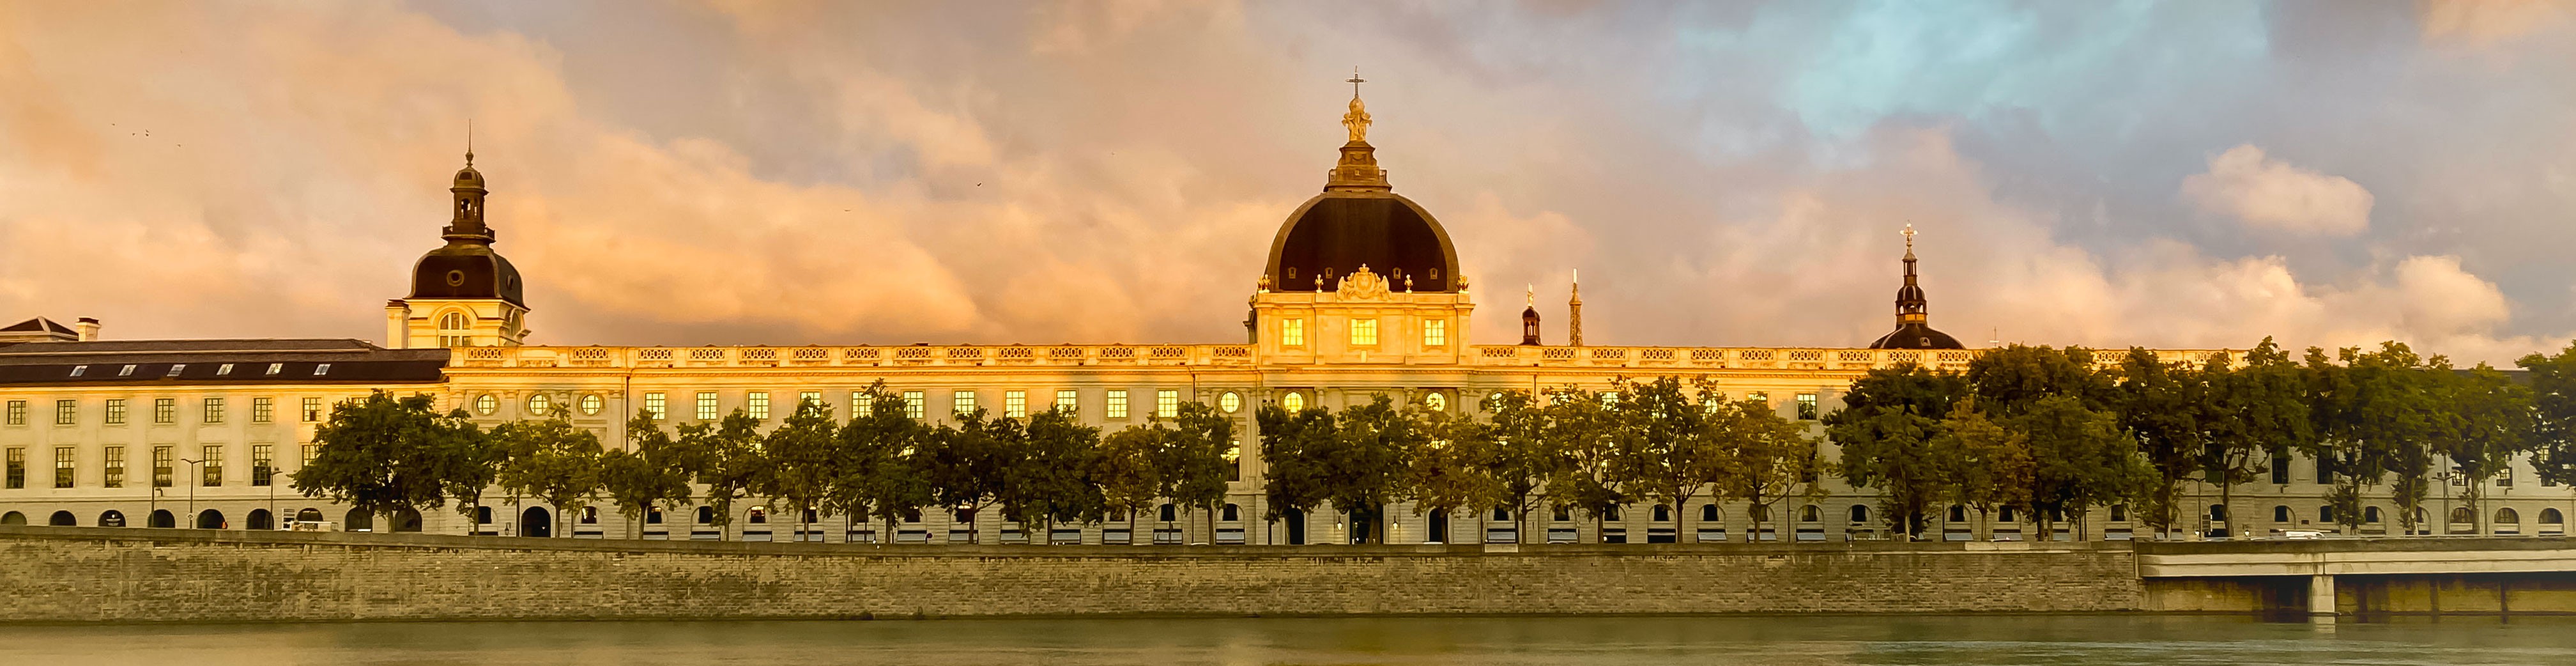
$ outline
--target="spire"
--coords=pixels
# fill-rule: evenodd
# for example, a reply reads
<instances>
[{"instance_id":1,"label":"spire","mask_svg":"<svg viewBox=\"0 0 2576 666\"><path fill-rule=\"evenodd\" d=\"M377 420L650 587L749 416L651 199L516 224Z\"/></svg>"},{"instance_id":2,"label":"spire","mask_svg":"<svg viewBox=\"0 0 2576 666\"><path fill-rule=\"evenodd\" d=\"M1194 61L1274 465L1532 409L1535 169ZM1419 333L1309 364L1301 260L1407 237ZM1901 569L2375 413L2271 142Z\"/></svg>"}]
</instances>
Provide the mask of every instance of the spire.
<instances>
[{"instance_id":1,"label":"spire","mask_svg":"<svg viewBox=\"0 0 2576 666\"><path fill-rule=\"evenodd\" d=\"M465 154L466 165L455 174L451 188L453 200L453 216L450 224L442 230L443 237L453 242L490 244L496 237L484 221L485 201L488 194L484 177L472 165L471 129L469 120Z\"/></svg>"},{"instance_id":2,"label":"spire","mask_svg":"<svg viewBox=\"0 0 2576 666\"><path fill-rule=\"evenodd\" d=\"M1916 232L1910 222L1901 233L1905 238L1906 249L1903 259L1904 267L1903 284L1897 295L1896 301L1898 322L1900 326L1910 323L1924 323L1927 319L1927 302L1923 291L1918 284L1917 269L1917 259L1913 251L1913 240Z\"/></svg>"},{"instance_id":3,"label":"spire","mask_svg":"<svg viewBox=\"0 0 2576 666\"><path fill-rule=\"evenodd\" d=\"M1391 187L1373 155L1374 149L1365 139L1372 120L1359 93L1359 85L1367 80L1360 78L1355 65L1352 77L1346 81L1354 86L1354 94L1342 119L1348 133L1348 141L1341 149L1342 157L1329 176L1326 191L1389 191Z\"/></svg>"},{"instance_id":4,"label":"spire","mask_svg":"<svg viewBox=\"0 0 2576 666\"><path fill-rule=\"evenodd\" d=\"M1527 288L1526 297L1528 305L1522 314L1523 331L1524 333L1522 345L1540 345L1540 317L1534 306L1534 283Z\"/></svg>"},{"instance_id":5,"label":"spire","mask_svg":"<svg viewBox=\"0 0 2576 666\"><path fill-rule=\"evenodd\" d=\"M1576 346L1582 346L1582 302L1580 298L1579 283L1579 268L1573 272L1569 305L1569 345Z\"/></svg>"}]
</instances>

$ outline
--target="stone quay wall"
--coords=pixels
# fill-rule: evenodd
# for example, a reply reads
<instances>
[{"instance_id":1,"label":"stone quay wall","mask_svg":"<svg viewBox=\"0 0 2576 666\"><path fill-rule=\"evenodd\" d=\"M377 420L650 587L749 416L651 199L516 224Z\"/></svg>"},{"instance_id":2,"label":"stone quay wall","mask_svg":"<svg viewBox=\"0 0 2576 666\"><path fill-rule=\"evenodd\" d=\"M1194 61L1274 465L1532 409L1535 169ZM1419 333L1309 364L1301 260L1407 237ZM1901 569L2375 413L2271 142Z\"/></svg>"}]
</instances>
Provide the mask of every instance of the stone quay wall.
<instances>
[{"instance_id":1,"label":"stone quay wall","mask_svg":"<svg viewBox=\"0 0 2576 666\"><path fill-rule=\"evenodd\" d=\"M1578 545L1458 546L881 546L838 544L625 541L424 535L6 526L0 537L0 622L238 622L242 621L1309 615L2080 612L2138 610L2144 601L2136 560L2127 544Z\"/></svg>"}]
</instances>

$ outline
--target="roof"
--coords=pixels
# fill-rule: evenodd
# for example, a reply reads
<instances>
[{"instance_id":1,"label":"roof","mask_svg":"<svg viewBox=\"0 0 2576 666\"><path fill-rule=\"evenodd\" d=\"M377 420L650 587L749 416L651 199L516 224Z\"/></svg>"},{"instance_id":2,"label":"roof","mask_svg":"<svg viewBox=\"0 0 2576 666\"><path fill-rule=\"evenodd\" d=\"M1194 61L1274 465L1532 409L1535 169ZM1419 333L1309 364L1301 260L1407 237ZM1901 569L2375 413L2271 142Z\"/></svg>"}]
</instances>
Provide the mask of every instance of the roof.
<instances>
[{"instance_id":1,"label":"roof","mask_svg":"<svg viewBox=\"0 0 2576 666\"><path fill-rule=\"evenodd\" d=\"M0 332L43 332L70 335L78 335L74 330L50 319L40 316L4 327L0 327Z\"/></svg>"},{"instance_id":2,"label":"roof","mask_svg":"<svg viewBox=\"0 0 2576 666\"><path fill-rule=\"evenodd\" d=\"M0 385L43 384L269 383L393 383L441 381L450 353L447 349L388 350L354 339L219 339L80 342L36 342L0 347Z\"/></svg>"}]
</instances>

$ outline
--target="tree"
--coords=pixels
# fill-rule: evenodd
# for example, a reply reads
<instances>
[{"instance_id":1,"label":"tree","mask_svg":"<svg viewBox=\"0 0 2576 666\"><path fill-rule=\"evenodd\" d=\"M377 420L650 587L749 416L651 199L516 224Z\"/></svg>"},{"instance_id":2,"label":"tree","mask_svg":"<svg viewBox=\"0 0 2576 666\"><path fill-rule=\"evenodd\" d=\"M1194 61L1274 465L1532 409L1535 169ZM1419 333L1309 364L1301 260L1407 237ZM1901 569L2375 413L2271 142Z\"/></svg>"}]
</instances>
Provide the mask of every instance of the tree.
<instances>
[{"instance_id":1,"label":"tree","mask_svg":"<svg viewBox=\"0 0 2576 666\"><path fill-rule=\"evenodd\" d=\"M1025 431L1018 422L1010 419L990 419L981 408L968 412L958 412L954 425L941 425L926 438L926 446L917 451L920 468L925 474L933 499L938 505L955 510L959 519L967 523L969 543L980 543L980 533L977 523L981 510L995 503L1006 490L1005 484Z\"/></svg>"},{"instance_id":2,"label":"tree","mask_svg":"<svg viewBox=\"0 0 2576 666\"><path fill-rule=\"evenodd\" d=\"M1695 382L1696 391L1687 390L1678 378L1666 377L1646 382L1623 382L1624 398L1615 405L1621 429L1616 466L1640 496L1673 507L1677 542L1680 534L1688 531L1685 519L1690 500L1724 479L1728 464L1736 461L1731 426L1738 421L1716 417L1726 402L1705 379Z\"/></svg>"},{"instance_id":3,"label":"tree","mask_svg":"<svg viewBox=\"0 0 2576 666\"><path fill-rule=\"evenodd\" d=\"M1504 494L1504 481L1499 473L1502 451L1493 428L1462 414L1436 412L1425 415L1423 426L1431 439L1411 457L1404 485L1411 489L1416 514L1452 515L1463 509L1475 515L1486 507L1498 506L1496 498Z\"/></svg>"},{"instance_id":4,"label":"tree","mask_svg":"<svg viewBox=\"0 0 2576 666\"><path fill-rule=\"evenodd\" d=\"M438 455L438 445L464 426L460 417L442 417L433 410L434 399L424 394L398 398L384 391L373 391L367 398L336 403L329 419L317 428L314 440L320 445L313 460L291 475L291 488L308 497L324 498L370 514L387 514L403 508L432 509L443 505L446 482L441 464L455 462Z\"/></svg>"},{"instance_id":5,"label":"tree","mask_svg":"<svg viewBox=\"0 0 2576 666\"><path fill-rule=\"evenodd\" d=\"M1486 409L1494 415L1484 432L1491 438L1489 442L1454 437L1452 442L1467 442L1472 446L1490 446L1491 454L1483 457L1488 464L1478 472L1490 478L1490 482L1481 485L1487 493L1472 500L1470 505L1480 507L1490 506L1506 509L1514 522L1516 539L1529 539L1528 513L1538 507L1547 481L1562 472L1566 459L1552 449L1546 436L1547 414L1530 393L1507 390L1490 399Z\"/></svg>"},{"instance_id":6,"label":"tree","mask_svg":"<svg viewBox=\"0 0 2576 666\"><path fill-rule=\"evenodd\" d=\"M1167 485L1162 479L1155 459L1163 447L1161 440L1171 431L1149 424L1133 424L1104 438L1100 453L1092 459L1091 477L1101 490L1104 512L1120 516L1128 525L1132 536L1136 513L1151 508Z\"/></svg>"},{"instance_id":7,"label":"tree","mask_svg":"<svg viewBox=\"0 0 2576 666\"><path fill-rule=\"evenodd\" d=\"M2051 348L2016 344L1982 353L1971 361L1965 375L1969 387L1978 397L1981 408L1998 417L2018 416L2040 400L2055 397L2070 397L2089 410L2105 410L2114 400L2113 384L2110 377L2095 368L2093 351L2082 347Z\"/></svg>"},{"instance_id":8,"label":"tree","mask_svg":"<svg viewBox=\"0 0 2576 666\"><path fill-rule=\"evenodd\" d=\"M1386 534L1385 505L1405 499L1404 472L1411 454L1428 443L1429 437L1411 412L1398 409L1387 396L1378 395L1368 404L1347 406L1335 420L1337 428L1322 454L1324 499L1347 515L1367 520L1367 529L1352 536L1360 542L1385 542Z\"/></svg>"},{"instance_id":9,"label":"tree","mask_svg":"<svg viewBox=\"0 0 2576 666\"><path fill-rule=\"evenodd\" d=\"M1307 514L1329 498L1331 454L1337 445L1339 424L1331 411L1319 406L1313 406L1293 413L1276 406L1265 405L1256 413L1265 464L1266 521L1285 519L1290 511Z\"/></svg>"},{"instance_id":10,"label":"tree","mask_svg":"<svg viewBox=\"0 0 2576 666\"><path fill-rule=\"evenodd\" d=\"M2383 477L2393 477L2389 484L2401 529L2410 534L2419 529L2416 518L2429 491L2433 443L2449 434L2443 416L2437 413L2432 374L2449 372L2447 360L2421 358L2404 344L2391 341L2370 352L2345 347L2329 362L2322 351L2311 347L2307 356L2311 412L2319 438L2310 451L2334 472L2334 487L2328 497L2339 525L2353 530L2363 523L2362 488L2379 483Z\"/></svg>"},{"instance_id":11,"label":"tree","mask_svg":"<svg viewBox=\"0 0 2576 666\"><path fill-rule=\"evenodd\" d=\"M2207 452L2201 459L2210 479L2221 487L2220 505L2234 510L2232 490L2236 485L2253 482L2272 465L2287 464L2286 451L2310 448L2316 437L2305 372L2268 337L2247 353L2243 368L2228 368L2225 357L2213 357L2201 373L2206 379L2207 399L2192 404L2209 415L2203 421ZM2240 524L2230 512L2230 534L2235 535Z\"/></svg>"},{"instance_id":12,"label":"tree","mask_svg":"<svg viewBox=\"0 0 2576 666\"><path fill-rule=\"evenodd\" d=\"M2143 498L2141 516L2161 534L2171 529L2180 516L2180 491L2183 482L2212 469L2212 460L2243 460L2227 456L2236 449L2219 449L2228 452L2210 456L2215 446L2210 435L2217 408L2212 402L2212 386L2227 366L2224 357L2212 359L2206 372L2161 361L2154 352L2134 346L2122 357L2111 399L2122 428L2138 440L2160 478L2157 485ZM2212 478L2224 486L2230 479Z\"/></svg>"},{"instance_id":13,"label":"tree","mask_svg":"<svg viewBox=\"0 0 2576 666\"><path fill-rule=\"evenodd\" d=\"M730 525L733 518L731 508L735 500L745 497L755 476L761 472L765 464L760 446L759 422L739 408L715 424L701 423L686 424L679 428L678 442L688 469L696 470L696 481L706 487L706 504L720 533Z\"/></svg>"},{"instance_id":14,"label":"tree","mask_svg":"<svg viewBox=\"0 0 2576 666\"><path fill-rule=\"evenodd\" d=\"M1612 406L1616 393L1606 394L1575 387L1566 387L1550 392L1540 429L1540 439L1548 452L1559 460L1546 484L1549 505L1555 509L1580 509L1595 522L1595 534L1610 513L1631 500L1619 463L1619 422Z\"/></svg>"},{"instance_id":15,"label":"tree","mask_svg":"<svg viewBox=\"0 0 2576 666\"><path fill-rule=\"evenodd\" d=\"M495 483L499 467L506 461L507 451L496 439L467 420L462 410L457 410L440 420L430 444L433 472L444 495L455 500L459 511L465 518L467 535L479 532L483 493Z\"/></svg>"},{"instance_id":16,"label":"tree","mask_svg":"<svg viewBox=\"0 0 2576 666\"><path fill-rule=\"evenodd\" d=\"M1205 403L1189 402L1180 405L1170 432L1160 439L1160 454L1155 457L1158 477L1164 495L1183 508L1209 511L1209 534L1213 536L1217 511L1223 503L1229 483L1235 475L1235 463L1228 457L1234 446L1233 422Z\"/></svg>"},{"instance_id":17,"label":"tree","mask_svg":"<svg viewBox=\"0 0 2576 666\"><path fill-rule=\"evenodd\" d=\"M852 418L838 431L835 468L841 474L829 485L823 499L828 510L857 519L872 516L885 522L885 542L893 542L899 520L918 516L919 509L934 502L928 474L920 467L920 452L928 438L929 429L906 415L903 397L886 389L879 381L865 391L865 407L855 406Z\"/></svg>"},{"instance_id":18,"label":"tree","mask_svg":"<svg viewBox=\"0 0 2576 666\"><path fill-rule=\"evenodd\" d=\"M2030 491L2034 484L2035 464L2027 436L2004 428L1976 409L1973 397L1963 399L1942 421L1927 448L1931 454L1927 464L1933 465L1947 501L1976 508L1981 516L1992 516L2002 507L2030 506ZM1981 520L1973 537L1981 541L1990 537L1991 521Z\"/></svg>"},{"instance_id":19,"label":"tree","mask_svg":"<svg viewBox=\"0 0 2576 666\"><path fill-rule=\"evenodd\" d=\"M2158 478L2134 439L2120 432L2115 415L2087 408L2075 395L2043 397L2031 403L2024 413L2005 420L2005 427L2026 438L2033 463L2028 492L2030 515L2042 541L2050 537L2055 517L2066 514L2081 516L2091 508L2129 500L2149 491Z\"/></svg>"},{"instance_id":20,"label":"tree","mask_svg":"<svg viewBox=\"0 0 2576 666\"><path fill-rule=\"evenodd\" d=\"M601 489L630 521L629 536L639 536L642 519L653 510L667 506L674 508L687 505L692 496L690 481L694 471L686 468L683 453L668 431L662 428L649 411L641 410L627 424L628 448L606 452L601 463Z\"/></svg>"},{"instance_id":21,"label":"tree","mask_svg":"<svg viewBox=\"0 0 2576 666\"><path fill-rule=\"evenodd\" d=\"M2518 360L2517 365L2527 371L2535 418L2533 467L2544 483L2576 486L2576 343L2572 343L2555 355L2532 353Z\"/></svg>"},{"instance_id":22,"label":"tree","mask_svg":"<svg viewBox=\"0 0 2576 666\"><path fill-rule=\"evenodd\" d=\"M1061 522L1087 523L1100 521L1107 507L1103 491L1089 476L1099 466L1092 459L1101 453L1099 429L1081 424L1057 411L1050 410L1029 417L1019 442L1021 451L1011 456L998 502L1005 518L1025 527L1032 523L1039 524L1041 534L1051 535L1054 524ZM1034 543L1049 543L1049 536L1041 536Z\"/></svg>"},{"instance_id":23,"label":"tree","mask_svg":"<svg viewBox=\"0 0 2576 666\"><path fill-rule=\"evenodd\" d=\"M1907 539L1918 538L1927 527L1926 510L1942 493L1941 458L1932 451L1931 442L1940 423L1956 403L1970 395L1965 377L1958 373L1933 370L1909 363L1890 368L1874 369L1853 383L1843 400L1845 409L1822 416L1829 436L1840 448L1843 477L1854 486L1878 490L1880 514L1892 533Z\"/></svg>"},{"instance_id":24,"label":"tree","mask_svg":"<svg viewBox=\"0 0 2576 666\"><path fill-rule=\"evenodd\" d=\"M749 492L767 497L771 503L793 513L797 521L796 538L801 540L808 528L807 511L820 509L832 483L843 475L840 464L838 432L829 407L810 400L802 400L787 419L764 437L760 448L762 463L749 476L745 488Z\"/></svg>"},{"instance_id":25,"label":"tree","mask_svg":"<svg viewBox=\"0 0 2576 666\"><path fill-rule=\"evenodd\" d=\"M2467 483L2462 499L2482 534L2487 517L2481 505L2487 483L2509 467L2513 460L2538 448L2538 425L2532 392L2484 363L2470 371L2440 376L2446 385L2443 392L2456 434L2447 438L2440 453L2450 460Z\"/></svg>"},{"instance_id":26,"label":"tree","mask_svg":"<svg viewBox=\"0 0 2576 666\"><path fill-rule=\"evenodd\" d=\"M525 495L544 502L555 510L551 532L562 537L569 514L582 508L601 489L600 470L602 447L595 433L571 425L567 412L560 410L550 418L534 421L514 421L495 428L492 436L509 452L496 477L499 486L514 495Z\"/></svg>"},{"instance_id":27,"label":"tree","mask_svg":"<svg viewBox=\"0 0 2576 666\"><path fill-rule=\"evenodd\" d=\"M1719 484L1721 496L1747 501L1752 539L1758 539L1764 522L1770 519L1770 506L1790 497L1815 497L1819 491L1816 481L1833 470L1820 456L1816 439L1807 434L1807 426L1782 416L1765 401L1747 399L1722 408L1718 417L1726 420L1725 431L1735 441L1724 448L1736 454L1722 466L1727 471Z\"/></svg>"}]
</instances>

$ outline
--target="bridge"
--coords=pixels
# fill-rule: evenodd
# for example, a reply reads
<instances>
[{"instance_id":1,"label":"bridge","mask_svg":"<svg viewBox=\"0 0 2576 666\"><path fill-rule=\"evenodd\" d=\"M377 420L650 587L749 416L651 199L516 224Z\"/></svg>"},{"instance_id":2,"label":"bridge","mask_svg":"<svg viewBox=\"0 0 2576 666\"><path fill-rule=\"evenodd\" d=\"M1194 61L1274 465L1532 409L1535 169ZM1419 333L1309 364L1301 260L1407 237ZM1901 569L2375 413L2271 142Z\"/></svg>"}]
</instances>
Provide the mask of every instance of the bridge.
<instances>
[{"instance_id":1,"label":"bridge","mask_svg":"<svg viewBox=\"0 0 2576 666\"><path fill-rule=\"evenodd\" d=\"M2312 616L2331 617L2341 613L2438 613L2447 612L2576 613L2576 541L2565 537L2406 537L2398 538L2176 542L2140 542L2135 545L2140 576L2147 585L2150 610L2224 610L2303 609Z\"/></svg>"}]
</instances>

